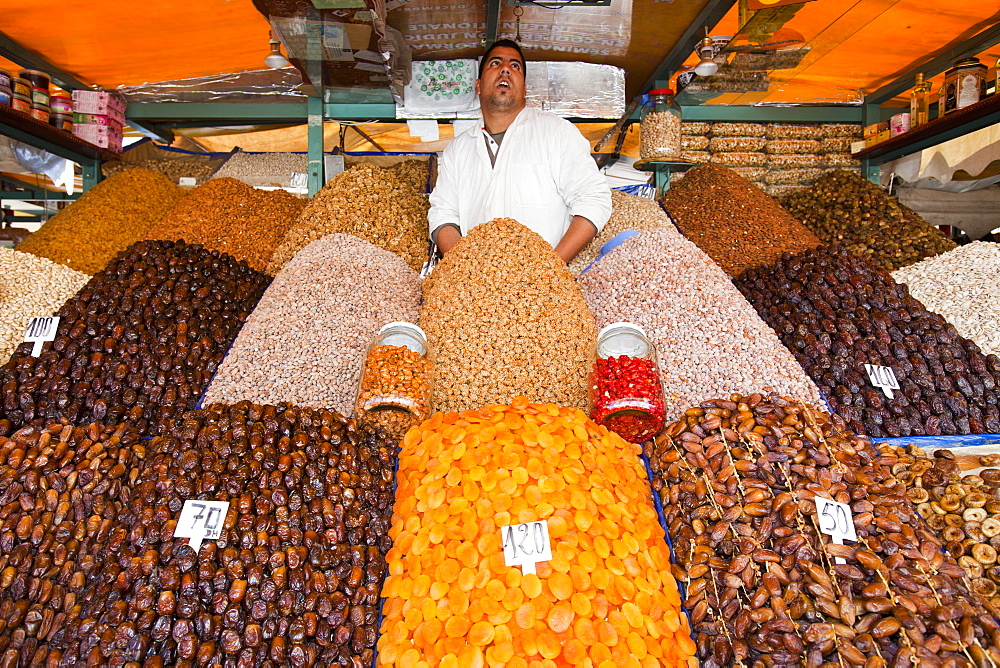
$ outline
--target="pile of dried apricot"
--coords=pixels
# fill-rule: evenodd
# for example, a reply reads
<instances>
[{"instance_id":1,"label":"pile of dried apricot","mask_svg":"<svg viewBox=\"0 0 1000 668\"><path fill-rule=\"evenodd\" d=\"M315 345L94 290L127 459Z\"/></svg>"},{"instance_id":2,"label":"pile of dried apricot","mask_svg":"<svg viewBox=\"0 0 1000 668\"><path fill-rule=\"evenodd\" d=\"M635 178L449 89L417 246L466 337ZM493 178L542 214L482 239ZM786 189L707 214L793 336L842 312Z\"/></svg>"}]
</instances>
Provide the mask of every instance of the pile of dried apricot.
<instances>
[{"instance_id":1,"label":"pile of dried apricot","mask_svg":"<svg viewBox=\"0 0 1000 668\"><path fill-rule=\"evenodd\" d=\"M383 590L385 615L378 644L378 664L405 668L506 666L510 668L543 668L570 665L616 668L631 666L686 666L695 651L675 580L670 574L669 552L651 500L640 448L593 422L580 410L530 402L521 396L509 406L492 405L459 413L438 413L406 434L400 455L396 501L390 534L395 544L387 556L390 571ZM500 528L540 520L546 521L553 559L537 563L535 575L506 565Z\"/></svg>"}]
</instances>

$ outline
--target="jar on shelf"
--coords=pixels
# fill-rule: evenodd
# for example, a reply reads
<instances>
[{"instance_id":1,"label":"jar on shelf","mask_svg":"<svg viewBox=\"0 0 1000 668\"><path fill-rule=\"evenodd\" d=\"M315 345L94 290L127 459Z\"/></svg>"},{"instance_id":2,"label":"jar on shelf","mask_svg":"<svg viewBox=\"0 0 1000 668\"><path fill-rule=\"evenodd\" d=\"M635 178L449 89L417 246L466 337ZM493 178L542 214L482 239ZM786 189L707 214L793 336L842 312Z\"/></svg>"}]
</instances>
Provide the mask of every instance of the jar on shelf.
<instances>
[{"instance_id":1,"label":"jar on shelf","mask_svg":"<svg viewBox=\"0 0 1000 668\"><path fill-rule=\"evenodd\" d=\"M678 160L681 153L681 134L682 112L680 106L675 102L673 89L654 89L649 91L647 102L640 111L640 157L645 160L654 159L665 159Z\"/></svg>"},{"instance_id":2,"label":"jar on shelf","mask_svg":"<svg viewBox=\"0 0 1000 668\"><path fill-rule=\"evenodd\" d=\"M942 114L947 114L979 102L985 97L987 66L980 63L979 59L974 57L960 60L950 69L945 74L942 99Z\"/></svg>"},{"instance_id":3,"label":"jar on shelf","mask_svg":"<svg viewBox=\"0 0 1000 668\"><path fill-rule=\"evenodd\" d=\"M910 125L911 129L926 124L929 120L929 102L931 87L931 83L926 81L923 73L917 73L916 78L915 85L911 93L910 110Z\"/></svg>"},{"instance_id":4,"label":"jar on shelf","mask_svg":"<svg viewBox=\"0 0 1000 668\"><path fill-rule=\"evenodd\" d=\"M590 415L593 420L633 443L641 443L658 434L663 428L665 421L665 406L658 359L655 347L640 326L626 322L617 322L603 328L598 336L596 361L590 379Z\"/></svg>"},{"instance_id":5,"label":"jar on shelf","mask_svg":"<svg viewBox=\"0 0 1000 668\"><path fill-rule=\"evenodd\" d=\"M401 438L409 428L429 417L432 379L432 364L429 358L426 335L417 325L406 322L392 322L382 327L369 346L363 368L355 408L357 418L383 430L393 437Z\"/></svg>"}]
</instances>

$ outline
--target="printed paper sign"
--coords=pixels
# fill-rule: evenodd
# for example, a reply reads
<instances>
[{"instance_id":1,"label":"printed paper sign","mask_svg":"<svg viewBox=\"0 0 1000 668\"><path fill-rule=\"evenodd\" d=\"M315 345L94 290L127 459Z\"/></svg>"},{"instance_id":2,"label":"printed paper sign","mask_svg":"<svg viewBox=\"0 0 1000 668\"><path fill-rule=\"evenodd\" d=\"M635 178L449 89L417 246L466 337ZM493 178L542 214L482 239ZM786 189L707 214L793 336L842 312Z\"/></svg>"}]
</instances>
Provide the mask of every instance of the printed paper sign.
<instances>
[{"instance_id":1,"label":"printed paper sign","mask_svg":"<svg viewBox=\"0 0 1000 668\"><path fill-rule=\"evenodd\" d=\"M55 340L60 319L59 315L49 317L33 317L29 322L24 341L34 343L31 353L31 357L38 357L41 353L44 342Z\"/></svg>"},{"instance_id":2,"label":"printed paper sign","mask_svg":"<svg viewBox=\"0 0 1000 668\"><path fill-rule=\"evenodd\" d=\"M535 566L537 562L547 561L553 559L546 520L506 526L501 528L501 538L504 550L505 565L509 567L522 566L522 574L535 573Z\"/></svg>"},{"instance_id":3,"label":"printed paper sign","mask_svg":"<svg viewBox=\"0 0 1000 668\"><path fill-rule=\"evenodd\" d=\"M185 500L174 534L175 538L189 538L189 544L197 553L200 549L201 543L205 540L216 540L220 536L226 517L230 503L226 501L194 500Z\"/></svg>"}]
</instances>

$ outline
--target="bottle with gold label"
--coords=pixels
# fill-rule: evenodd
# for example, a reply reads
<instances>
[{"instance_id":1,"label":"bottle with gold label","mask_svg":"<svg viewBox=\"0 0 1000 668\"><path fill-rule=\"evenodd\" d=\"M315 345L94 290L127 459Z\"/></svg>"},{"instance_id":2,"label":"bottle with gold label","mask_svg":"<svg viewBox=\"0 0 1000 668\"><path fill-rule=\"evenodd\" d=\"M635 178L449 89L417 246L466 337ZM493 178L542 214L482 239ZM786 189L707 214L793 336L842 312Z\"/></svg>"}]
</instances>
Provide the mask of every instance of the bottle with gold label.
<instances>
[{"instance_id":1,"label":"bottle with gold label","mask_svg":"<svg viewBox=\"0 0 1000 668\"><path fill-rule=\"evenodd\" d=\"M917 73L915 85L911 93L910 108L910 129L914 128L927 123L929 119L929 96L931 88L931 84L925 80L923 73Z\"/></svg>"}]
</instances>

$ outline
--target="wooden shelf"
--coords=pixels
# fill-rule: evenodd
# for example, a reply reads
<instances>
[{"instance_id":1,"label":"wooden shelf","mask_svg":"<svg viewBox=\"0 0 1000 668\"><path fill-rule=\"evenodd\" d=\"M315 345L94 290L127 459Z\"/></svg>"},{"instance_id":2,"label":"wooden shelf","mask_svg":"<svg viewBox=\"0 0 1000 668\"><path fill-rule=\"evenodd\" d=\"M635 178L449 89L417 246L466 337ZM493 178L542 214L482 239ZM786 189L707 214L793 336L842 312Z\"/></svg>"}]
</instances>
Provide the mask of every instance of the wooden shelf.
<instances>
[{"instance_id":1,"label":"wooden shelf","mask_svg":"<svg viewBox=\"0 0 1000 668\"><path fill-rule=\"evenodd\" d=\"M917 152L963 135L986 127L1000 121L1000 94L996 94L977 103L935 119L923 125L854 154L856 159L866 159L880 164L891 161L908 154Z\"/></svg>"},{"instance_id":2,"label":"wooden shelf","mask_svg":"<svg viewBox=\"0 0 1000 668\"><path fill-rule=\"evenodd\" d=\"M6 105L0 105L0 133L39 147L65 158L78 162L85 160L94 160L107 161L120 159L120 154L85 141L71 134L14 109Z\"/></svg>"}]
</instances>

